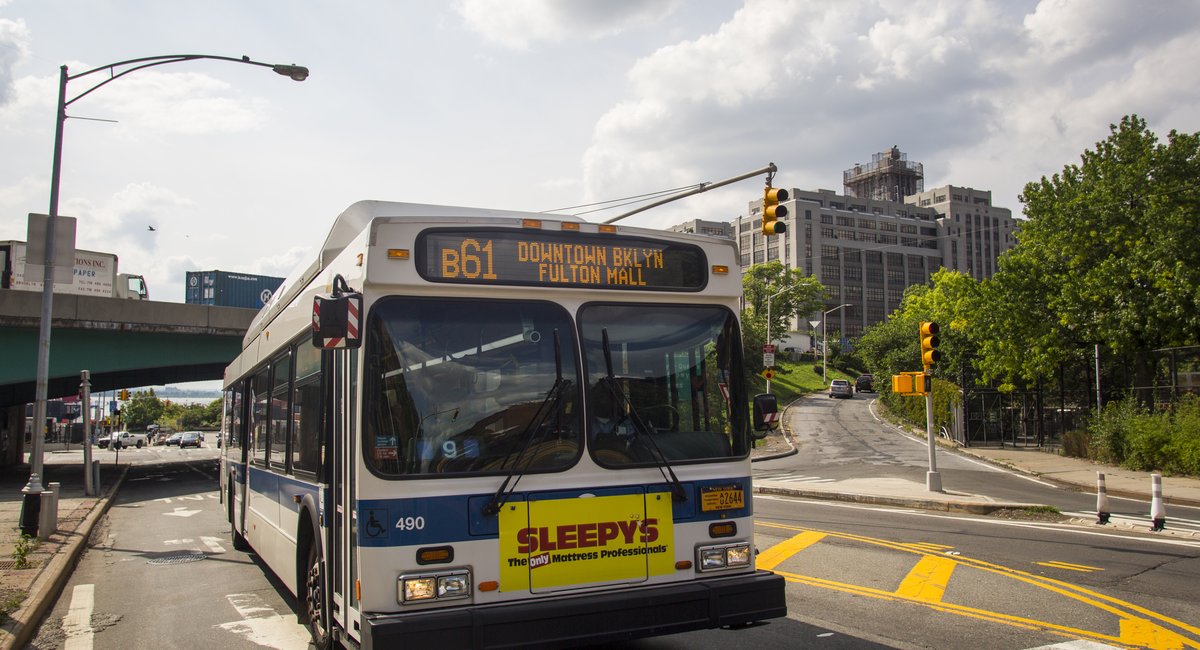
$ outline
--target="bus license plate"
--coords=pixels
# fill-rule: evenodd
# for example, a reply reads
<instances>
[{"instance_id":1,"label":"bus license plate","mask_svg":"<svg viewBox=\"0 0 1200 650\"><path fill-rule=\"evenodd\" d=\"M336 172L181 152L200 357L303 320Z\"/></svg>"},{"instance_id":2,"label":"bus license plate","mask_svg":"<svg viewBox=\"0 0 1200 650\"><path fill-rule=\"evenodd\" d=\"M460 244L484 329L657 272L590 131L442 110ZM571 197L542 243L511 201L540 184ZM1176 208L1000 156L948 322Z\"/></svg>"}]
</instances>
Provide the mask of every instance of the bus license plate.
<instances>
[{"instance_id":1,"label":"bus license plate","mask_svg":"<svg viewBox=\"0 0 1200 650\"><path fill-rule=\"evenodd\" d=\"M701 511L704 512L745 508L743 489L739 486L714 486L701 488Z\"/></svg>"}]
</instances>

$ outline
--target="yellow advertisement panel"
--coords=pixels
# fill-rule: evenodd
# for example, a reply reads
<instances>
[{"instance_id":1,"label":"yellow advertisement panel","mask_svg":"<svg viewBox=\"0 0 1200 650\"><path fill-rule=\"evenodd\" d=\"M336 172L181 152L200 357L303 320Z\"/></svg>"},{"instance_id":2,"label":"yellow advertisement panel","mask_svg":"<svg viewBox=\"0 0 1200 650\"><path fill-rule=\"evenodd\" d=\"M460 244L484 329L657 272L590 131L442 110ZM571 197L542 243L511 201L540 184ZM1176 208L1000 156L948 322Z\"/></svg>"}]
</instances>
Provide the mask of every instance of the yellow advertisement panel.
<instances>
[{"instance_id":1,"label":"yellow advertisement panel","mask_svg":"<svg viewBox=\"0 0 1200 650\"><path fill-rule=\"evenodd\" d=\"M643 579L650 575L662 575L674 572L673 525L671 500L668 492L507 503L499 514L500 556L500 591L514 591Z\"/></svg>"}]
</instances>

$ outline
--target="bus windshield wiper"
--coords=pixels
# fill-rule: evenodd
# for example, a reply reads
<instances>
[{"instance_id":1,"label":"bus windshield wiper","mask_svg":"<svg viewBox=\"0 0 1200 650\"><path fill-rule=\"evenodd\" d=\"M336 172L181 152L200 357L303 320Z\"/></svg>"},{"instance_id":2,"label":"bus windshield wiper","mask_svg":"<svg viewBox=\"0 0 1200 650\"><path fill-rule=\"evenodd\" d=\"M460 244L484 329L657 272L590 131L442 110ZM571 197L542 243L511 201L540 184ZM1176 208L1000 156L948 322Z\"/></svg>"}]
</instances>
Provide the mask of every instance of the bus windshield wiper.
<instances>
[{"instance_id":1,"label":"bus windshield wiper","mask_svg":"<svg viewBox=\"0 0 1200 650\"><path fill-rule=\"evenodd\" d=\"M496 515L514 491L524 471L520 464L533 439L533 434L540 429L553 410L558 418L561 411L561 398L571 382L564 378L562 368L561 347L558 329L553 331L556 373L556 379L535 414L522 433L523 440L522 447L514 459L508 474L492 497L483 509L484 516Z\"/></svg>"},{"instance_id":2,"label":"bus windshield wiper","mask_svg":"<svg viewBox=\"0 0 1200 650\"><path fill-rule=\"evenodd\" d=\"M616 403L622 404L625 412L632 423L637 436L647 441L652 453L655 463L666 482L670 485L673 501L678 502L683 502L687 500L686 492L673 470L669 462L658 446L650 428L640 416L633 404L621 389L614 376L612 357L607 328L602 328L602 347L606 368L606 375L601 381L607 387Z\"/></svg>"}]
</instances>

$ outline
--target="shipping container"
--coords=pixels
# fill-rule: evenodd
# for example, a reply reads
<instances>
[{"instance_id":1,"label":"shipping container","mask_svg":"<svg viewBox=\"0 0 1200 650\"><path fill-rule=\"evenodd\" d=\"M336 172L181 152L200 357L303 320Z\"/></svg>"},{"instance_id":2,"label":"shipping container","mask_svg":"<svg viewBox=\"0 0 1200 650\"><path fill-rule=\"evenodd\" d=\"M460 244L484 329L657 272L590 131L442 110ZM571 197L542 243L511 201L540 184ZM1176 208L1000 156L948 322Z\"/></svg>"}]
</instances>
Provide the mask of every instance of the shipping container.
<instances>
[{"instance_id":1,"label":"shipping container","mask_svg":"<svg viewBox=\"0 0 1200 650\"><path fill-rule=\"evenodd\" d=\"M215 270L186 272L186 280L185 303L196 304L261 309L283 282L284 278Z\"/></svg>"}]
</instances>

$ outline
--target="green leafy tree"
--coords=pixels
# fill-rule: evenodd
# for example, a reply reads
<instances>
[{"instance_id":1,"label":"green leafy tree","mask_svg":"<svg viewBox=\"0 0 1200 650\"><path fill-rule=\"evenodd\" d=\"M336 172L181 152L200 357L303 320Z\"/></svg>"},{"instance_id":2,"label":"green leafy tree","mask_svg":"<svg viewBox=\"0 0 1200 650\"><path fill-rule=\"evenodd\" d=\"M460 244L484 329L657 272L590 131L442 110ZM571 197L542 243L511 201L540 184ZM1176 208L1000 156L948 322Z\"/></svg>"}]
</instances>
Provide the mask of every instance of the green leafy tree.
<instances>
[{"instance_id":1,"label":"green leafy tree","mask_svg":"<svg viewBox=\"0 0 1200 650\"><path fill-rule=\"evenodd\" d=\"M933 374L955 382L978 345L972 325L978 316L981 284L965 274L942 268L931 277L932 285L912 285L906 290L900 307L884 321L867 329L855 345L858 355L877 378L890 390L890 376L905 371L919 371L923 369L920 357L919 326L923 320L939 323L942 358L932 369Z\"/></svg>"},{"instance_id":2,"label":"green leafy tree","mask_svg":"<svg viewBox=\"0 0 1200 650\"><path fill-rule=\"evenodd\" d=\"M1200 252L1197 216L1200 206L1200 135L1170 132L1164 145L1138 116L1128 116L1112 127L1110 136L1082 154L1082 162L1026 186L1022 196L1028 221L1020 227L1017 246L1000 259L1000 270L982 293L978 335L982 346L979 367L986 379L1025 385L1053 377L1060 363L1087 345L1099 343L1111 354L1129 359L1142 402L1148 401L1153 377L1152 349L1196 344L1200 336Z\"/></svg>"},{"instance_id":3,"label":"green leafy tree","mask_svg":"<svg viewBox=\"0 0 1200 650\"><path fill-rule=\"evenodd\" d=\"M153 389L146 391L136 391L121 409L126 428L132 430L142 430L159 419L163 411L163 404L154 393Z\"/></svg>"},{"instance_id":4,"label":"green leafy tree","mask_svg":"<svg viewBox=\"0 0 1200 650\"><path fill-rule=\"evenodd\" d=\"M776 260L750 267L742 277L744 306L741 319L745 363L750 372L762 371L762 345L767 342L768 297L770 300L770 331L772 343L780 341L786 337L790 320L797 314L803 315L822 309L825 289L815 277L805 276L802 271L784 266L780 261Z\"/></svg>"}]
</instances>

